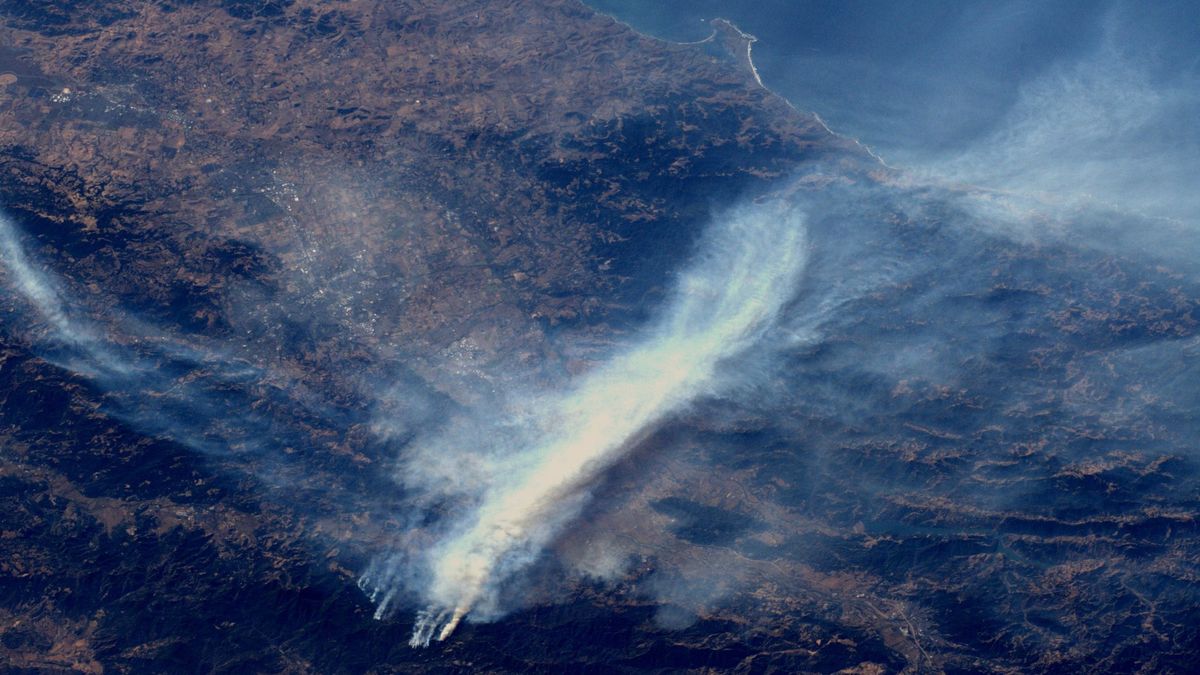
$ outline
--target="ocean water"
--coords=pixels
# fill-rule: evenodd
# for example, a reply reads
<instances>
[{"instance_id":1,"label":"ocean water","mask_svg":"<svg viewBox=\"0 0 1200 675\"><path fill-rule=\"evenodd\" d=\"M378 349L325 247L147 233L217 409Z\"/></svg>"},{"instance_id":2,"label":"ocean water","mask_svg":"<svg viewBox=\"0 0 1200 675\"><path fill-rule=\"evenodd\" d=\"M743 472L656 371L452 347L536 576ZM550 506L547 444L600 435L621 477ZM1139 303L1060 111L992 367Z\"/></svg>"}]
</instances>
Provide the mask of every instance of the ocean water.
<instances>
[{"instance_id":1,"label":"ocean water","mask_svg":"<svg viewBox=\"0 0 1200 675\"><path fill-rule=\"evenodd\" d=\"M752 56L765 84L801 109L818 113L834 130L860 139L891 164L1000 189L1098 196L1123 208L1195 222L1200 203L1192 188L1200 168L1200 2L1066 1L1062 2L937 0L886 2L854 0L654 0L589 0L588 4L648 34L675 41L700 40L709 34L707 19L724 17L758 38Z\"/></svg>"}]
</instances>

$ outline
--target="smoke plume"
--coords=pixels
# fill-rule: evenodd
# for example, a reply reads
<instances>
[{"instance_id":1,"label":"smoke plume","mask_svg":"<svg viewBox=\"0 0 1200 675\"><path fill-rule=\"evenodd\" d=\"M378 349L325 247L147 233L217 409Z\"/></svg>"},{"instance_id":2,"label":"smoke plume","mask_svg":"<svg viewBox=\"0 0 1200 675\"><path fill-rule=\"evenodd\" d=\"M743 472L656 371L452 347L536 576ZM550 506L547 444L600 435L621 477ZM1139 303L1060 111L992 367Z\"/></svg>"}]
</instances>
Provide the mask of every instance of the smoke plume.
<instances>
[{"instance_id":1,"label":"smoke plume","mask_svg":"<svg viewBox=\"0 0 1200 675\"><path fill-rule=\"evenodd\" d=\"M484 620L502 614L499 592L504 583L530 564L579 512L599 475L632 450L643 433L699 397L721 390L720 363L751 348L770 327L798 284L806 259L805 231L800 215L786 204L774 203L735 212L715 222L691 265L680 274L662 314L625 347L560 392L543 395L529 414L493 421L494 433L472 434L472 442L499 443L503 448L480 448L455 456L464 474L473 474L466 497L472 504L428 549L422 564L428 568L419 594L428 606L420 613L410 643L416 647L447 638L467 613ZM370 573L363 584L374 587L380 616L388 611L404 575L393 561ZM404 479L408 486L429 485L424 463L409 461ZM429 444L442 449L454 446L462 433L455 427L456 440L434 439ZM452 472L430 467L443 480ZM482 463L486 470L471 471L470 465ZM417 448L415 457L429 457Z\"/></svg>"},{"instance_id":2,"label":"smoke plume","mask_svg":"<svg viewBox=\"0 0 1200 675\"><path fill-rule=\"evenodd\" d=\"M31 305L46 324L54 341L76 353L69 368L91 375L128 373L129 367L102 345L92 330L71 317L60 290L50 277L35 267L26 254L14 225L4 214L0 212L0 260L12 286Z\"/></svg>"},{"instance_id":3,"label":"smoke plume","mask_svg":"<svg viewBox=\"0 0 1200 675\"><path fill-rule=\"evenodd\" d=\"M274 446L289 431L270 415L255 411L254 396L267 397L297 419L322 415L307 408L316 406L303 384L264 369L230 353L223 345L208 346L162 331L117 311L110 311L112 325L90 319L85 305L71 295L63 283L27 250L17 225L7 216L0 213L0 277L18 300L18 315L28 318L25 331L36 353L47 362L85 379L99 391L105 410L151 436L162 437L202 453L223 456L242 454L270 467L257 472L270 483L281 483L289 469L269 456L277 450Z\"/></svg>"}]
</instances>

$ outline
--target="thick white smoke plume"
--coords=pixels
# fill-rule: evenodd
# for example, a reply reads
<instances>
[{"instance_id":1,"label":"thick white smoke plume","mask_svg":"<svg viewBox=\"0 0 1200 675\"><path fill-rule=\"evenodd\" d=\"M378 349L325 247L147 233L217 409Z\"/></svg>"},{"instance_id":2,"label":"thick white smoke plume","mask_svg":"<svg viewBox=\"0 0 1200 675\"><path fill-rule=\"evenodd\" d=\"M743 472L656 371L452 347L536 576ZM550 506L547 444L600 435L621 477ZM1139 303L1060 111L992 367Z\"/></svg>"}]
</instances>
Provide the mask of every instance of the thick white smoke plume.
<instances>
[{"instance_id":1,"label":"thick white smoke plume","mask_svg":"<svg viewBox=\"0 0 1200 675\"><path fill-rule=\"evenodd\" d=\"M427 587L420 591L429 607L419 615L410 644L420 646L448 637L467 613L484 619L500 614L498 592L502 584L530 563L580 510L597 476L636 446L636 440L656 423L687 406L693 399L720 389L719 364L756 344L794 292L806 260L805 232L800 214L779 202L738 211L718 220L707 235L695 260L681 275L660 318L604 363L584 375L567 390L542 397L539 408L519 423L518 444L499 464L494 463L474 507L427 551ZM366 579L365 584L378 588L381 616L396 594L395 581ZM500 420L495 439L506 444L511 443L513 420ZM420 476L406 476L411 485L427 480ZM495 448L477 448L481 457L494 452ZM410 463L409 470L420 473L423 467Z\"/></svg>"}]
</instances>

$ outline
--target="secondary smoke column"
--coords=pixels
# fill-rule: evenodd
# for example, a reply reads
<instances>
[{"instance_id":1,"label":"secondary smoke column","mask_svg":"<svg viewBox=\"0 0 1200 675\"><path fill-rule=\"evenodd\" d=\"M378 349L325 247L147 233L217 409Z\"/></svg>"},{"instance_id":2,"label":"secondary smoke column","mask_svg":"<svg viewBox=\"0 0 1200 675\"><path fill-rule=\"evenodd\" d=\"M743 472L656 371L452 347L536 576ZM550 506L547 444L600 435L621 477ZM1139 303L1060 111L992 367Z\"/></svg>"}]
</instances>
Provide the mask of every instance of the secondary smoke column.
<instances>
[{"instance_id":1,"label":"secondary smoke column","mask_svg":"<svg viewBox=\"0 0 1200 675\"><path fill-rule=\"evenodd\" d=\"M302 399L292 399L293 392L305 395L302 384L262 369L223 350L200 344L110 311L117 319L106 325L89 320L85 304L70 297L67 284L26 247L17 224L0 211L0 299L7 293L31 310L17 315L41 318L19 325L28 335L31 350L51 364L89 379L101 393L104 411L120 417L150 436L166 438L201 452L223 455L243 453L252 458L265 480L277 484L293 474L287 464L274 462L263 451L273 448L289 427L255 408L253 388L257 383L269 384L268 394L280 408L299 403L286 414L293 418L318 415Z\"/></svg>"},{"instance_id":2,"label":"secondary smoke column","mask_svg":"<svg viewBox=\"0 0 1200 675\"><path fill-rule=\"evenodd\" d=\"M57 335L72 342L78 342L77 329L68 319L61 297L49 279L31 265L20 242L15 228L5 215L0 212L0 258L13 286L31 303L56 332Z\"/></svg>"},{"instance_id":3,"label":"secondary smoke column","mask_svg":"<svg viewBox=\"0 0 1200 675\"><path fill-rule=\"evenodd\" d=\"M66 350L54 359L74 371L93 377L125 376L130 374L130 365L111 352L88 324L73 317L60 290L51 277L38 269L26 254L16 227L5 214L0 213L0 266L7 281L44 320L49 329L48 339Z\"/></svg>"},{"instance_id":4,"label":"secondary smoke column","mask_svg":"<svg viewBox=\"0 0 1200 675\"><path fill-rule=\"evenodd\" d=\"M797 285L806 260L803 220L790 205L775 202L734 212L716 222L706 236L696 259L680 276L662 316L627 347L589 373L564 394L549 397L526 427L534 431L507 465L521 468L495 477L476 508L429 553L432 581L424 593L430 606L420 614L409 644L423 647L433 638L444 641L470 611L486 616L499 614L497 593L501 583L526 566L579 511L594 480L634 446L639 433L703 395L719 389L718 364L752 346L770 325Z\"/></svg>"}]
</instances>

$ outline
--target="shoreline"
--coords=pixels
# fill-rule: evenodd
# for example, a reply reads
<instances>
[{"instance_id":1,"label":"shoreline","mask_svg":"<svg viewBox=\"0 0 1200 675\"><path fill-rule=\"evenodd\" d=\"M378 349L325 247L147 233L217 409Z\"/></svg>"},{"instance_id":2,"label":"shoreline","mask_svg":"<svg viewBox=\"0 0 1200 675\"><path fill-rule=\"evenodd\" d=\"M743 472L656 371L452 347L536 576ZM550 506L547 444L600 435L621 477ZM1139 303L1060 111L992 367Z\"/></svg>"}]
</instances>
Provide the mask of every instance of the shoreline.
<instances>
[{"instance_id":1,"label":"shoreline","mask_svg":"<svg viewBox=\"0 0 1200 675\"><path fill-rule=\"evenodd\" d=\"M754 79L761 88L780 100L797 113L811 118L833 137L852 143L885 168L891 171L904 171L902 169L892 166L872 149L856 137L833 130L817 111L807 111L799 108L785 96L767 86L763 81L753 61L752 44L758 41L757 37L741 29L731 21L721 16L705 21L712 29L711 34L701 40L684 42L675 41L644 32L618 17L594 7L583 0L578 1L596 14L608 18L639 36L661 44L676 46L695 46L707 44L715 41L723 29L732 31L745 42L746 50L744 55L745 63Z\"/></svg>"}]
</instances>

